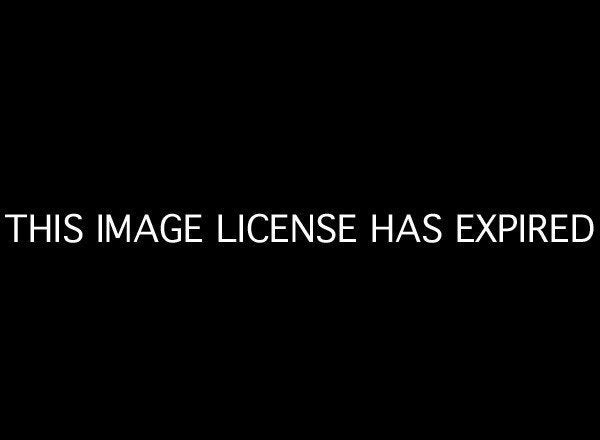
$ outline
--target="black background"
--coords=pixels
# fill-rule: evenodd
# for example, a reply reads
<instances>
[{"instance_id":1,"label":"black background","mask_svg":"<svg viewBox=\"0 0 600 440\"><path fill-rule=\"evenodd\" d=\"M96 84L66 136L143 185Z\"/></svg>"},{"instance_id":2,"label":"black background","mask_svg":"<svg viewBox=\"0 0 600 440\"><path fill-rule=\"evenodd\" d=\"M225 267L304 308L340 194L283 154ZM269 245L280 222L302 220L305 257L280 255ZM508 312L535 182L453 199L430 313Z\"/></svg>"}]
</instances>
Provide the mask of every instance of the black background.
<instances>
[{"instance_id":1,"label":"black background","mask_svg":"<svg viewBox=\"0 0 600 440\"><path fill-rule=\"evenodd\" d=\"M355 212L361 214L361 244L318 247L271 246L259 248L178 247L14 246L3 240L3 324L11 413L22 416L37 408L53 426L82 420L88 426L108 427L114 421L133 420L135 426L174 430L187 421L203 426L207 419L226 429L273 428L281 422L288 433L328 420L331 430L401 428L407 419L427 430L473 428L481 421L488 430L511 429L515 422L532 421L531 427L573 428L573 413L582 421L588 412L585 398L593 392L593 342L597 335L594 275L597 241L586 245L518 246L461 246L455 243L453 219L457 213L585 213L597 219L593 154L597 94L591 30L580 17L549 20L539 15L451 11L310 14L237 10L218 15L211 11L153 15L120 13L100 20L99 12L63 22L29 12L7 34L3 63L3 109L2 212L42 213L151 212L201 213L209 218L219 212ZM447 222L444 241L438 246L371 247L365 221L373 213L440 213Z\"/></svg>"}]
</instances>

